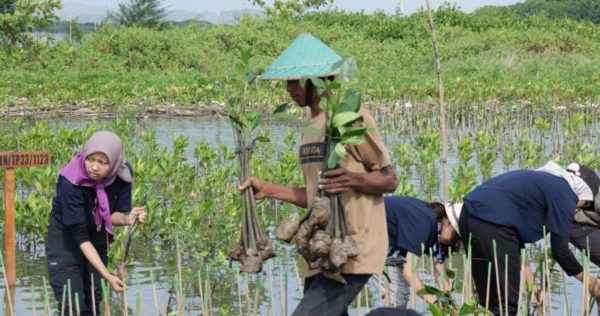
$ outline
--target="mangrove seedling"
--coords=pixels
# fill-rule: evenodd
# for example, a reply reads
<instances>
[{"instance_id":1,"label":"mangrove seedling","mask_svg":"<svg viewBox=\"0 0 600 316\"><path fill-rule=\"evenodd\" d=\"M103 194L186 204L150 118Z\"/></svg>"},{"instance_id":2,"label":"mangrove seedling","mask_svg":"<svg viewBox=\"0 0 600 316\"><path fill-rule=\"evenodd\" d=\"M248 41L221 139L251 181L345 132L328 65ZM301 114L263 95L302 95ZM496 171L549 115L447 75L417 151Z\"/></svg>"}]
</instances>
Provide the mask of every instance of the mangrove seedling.
<instances>
[{"instance_id":1,"label":"mangrove seedling","mask_svg":"<svg viewBox=\"0 0 600 316\"><path fill-rule=\"evenodd\" d=\"M251 176L250 160L253 147L257 141L269 141L261 137L252 138L259 122L259 113L249 110L249 100L245 97L250 85L255 79L255 74L249 71L249 61L251 54L249 47L241 47L240 52L240 60L235 67L236 80L239 85L236 95L228 97L228 114L234 133L234 137L237 148L235 152L239 168L238 179L241 183ZM262 262L270 258L275 257L275 253L261 222L258 216L253 188L249 187L242 191L240 199L242 211L241 235L238 245L227 253L229 259L241 262L241 271L253 273L259 273L262 269Z\"/></svg>"}]
</instances>

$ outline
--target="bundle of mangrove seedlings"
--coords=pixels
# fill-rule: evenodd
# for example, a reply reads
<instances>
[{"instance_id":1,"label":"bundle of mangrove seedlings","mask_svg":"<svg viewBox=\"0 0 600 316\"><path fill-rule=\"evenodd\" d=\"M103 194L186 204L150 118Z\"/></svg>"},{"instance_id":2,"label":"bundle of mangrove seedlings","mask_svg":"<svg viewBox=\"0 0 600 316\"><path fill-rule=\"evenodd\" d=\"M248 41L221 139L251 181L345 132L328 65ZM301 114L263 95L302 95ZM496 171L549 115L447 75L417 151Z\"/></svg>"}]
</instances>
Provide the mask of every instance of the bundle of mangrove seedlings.
<instances>
[{"instance_id":1,"label":"bundle of mangrove seedlings","mask_svg":"<svg viewBox=\"0 0 600 316\"><path fill-rule=\"evenodd\" d=\"M250 82L254 81L255 76L247 71L250 54L249 48L241 48L241 61L236 67L238 80L240 84L240 89L237 96L231 96L228 100L229 111L227 115L231 122L237 147L235 151L239 168L238 180L241 184L251 176L250 164L253 147L256 141L269 141L263 137L257 137L253 139L253 133L258 125L259 119L258 113L247 110L247 101L244 96ZM262 262L276 255L258 216L256 203L252 186L241 191L241 235L237 246L227 252L228 257L232 260L241 262L241 271L255 273L262 271Z\"/></svg>"}]
</instances>

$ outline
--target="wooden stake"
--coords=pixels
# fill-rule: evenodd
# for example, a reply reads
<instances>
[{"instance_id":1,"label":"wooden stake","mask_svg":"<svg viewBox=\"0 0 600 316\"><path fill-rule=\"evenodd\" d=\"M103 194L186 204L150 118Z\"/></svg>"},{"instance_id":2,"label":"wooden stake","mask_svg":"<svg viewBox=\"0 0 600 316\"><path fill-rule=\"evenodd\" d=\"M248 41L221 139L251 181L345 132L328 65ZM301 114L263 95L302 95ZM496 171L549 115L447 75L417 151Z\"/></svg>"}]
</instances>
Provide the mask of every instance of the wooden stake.
<instances>
[{"instance_id":1,"label":"wooden stake","mask_svg":"<svg viewBox=\"0 0 600 316\"><path fill-rule=\"evenodd\" d=\"M429 0L426 0L429 22L432 33L432 43L436 61L439 96L440 114L440 121L442 144L442 155L441 159L442 167L443 202L446 205L448 202L448 187L447 164L447 142L446 119L446 108L444 98L444 89L442 75L442 68L440 54L435 31L435 24L433 20L432 9Z\"/></svg>"},{"instance_id":2,"label":"wooden stake","mask_svg":"<svg viewBox=\"0 0 600 316\"><path fill-rule=\"evenodd\" d=\"M5 169L4 176L4 194L5 216L5 257L6 279L8 286L16 286L16 256L15 223L15 200L14 196L15 192L15 184L14 169ZM11 292L10 296L14 298L14 292Z\"/></svg>"}]
</instances>

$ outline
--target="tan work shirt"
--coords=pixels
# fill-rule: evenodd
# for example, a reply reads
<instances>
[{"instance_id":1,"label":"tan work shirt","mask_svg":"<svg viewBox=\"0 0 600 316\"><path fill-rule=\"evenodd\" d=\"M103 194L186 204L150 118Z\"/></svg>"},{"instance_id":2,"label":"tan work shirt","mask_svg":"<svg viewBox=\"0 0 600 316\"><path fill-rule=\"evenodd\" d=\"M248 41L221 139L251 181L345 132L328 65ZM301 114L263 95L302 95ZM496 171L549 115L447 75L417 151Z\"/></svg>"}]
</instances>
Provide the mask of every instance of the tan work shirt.
<instances>
[{"instance_id":1,"label":"tan work shirt","mask_svg":"<svg viewBox=\"0 0 600 316\"><path fill-rule=\"evenodd\" d=\"M356 242L359 249L359 256L350 259L342 267L342 273L355 274L374 274L382 272L388 249L388 243L385 210L383 196L368 194L351 190L342 194L342 199L345 206L347 220L351 236ZM347 146L348 154L341 159L340 166L351 172L358 173L368 173L391 165L390 159L373 118L367 110L361 109L359 113L364 120L354 125L358 127L370 127L374 129L366 134L364 142L357 146ZM317 193L319 176L318 172L322 169L325 152L324 136L305 135L302 138L300 149L300 162L303 170L309 209ZM325 116L323 112L310 120L308 127L323 130L325 126ZM319 270L307 270L306 277L318 274Z\"/></svg>"}]
</instances>

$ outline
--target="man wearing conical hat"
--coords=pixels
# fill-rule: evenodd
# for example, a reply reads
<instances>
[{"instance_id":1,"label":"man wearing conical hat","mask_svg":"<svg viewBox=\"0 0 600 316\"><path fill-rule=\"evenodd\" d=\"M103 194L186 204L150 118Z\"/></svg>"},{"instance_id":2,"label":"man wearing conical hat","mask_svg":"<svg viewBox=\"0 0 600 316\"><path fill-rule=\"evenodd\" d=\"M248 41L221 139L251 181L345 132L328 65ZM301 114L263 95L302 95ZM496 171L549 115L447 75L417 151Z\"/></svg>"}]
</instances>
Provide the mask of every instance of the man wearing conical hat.
<instances>
[{"instance_id":1,"label":"man wearing conical hat","mask_svg":"<svg viewBox=\"0 0 600 316\"><path fill-rule=\"evenodd\" d=\"M377 125L368 111L361 109L358 113L363 116L363 121L356 123L358 127L371 127L362 144L347 147L348 154L341 159L338 168L327 171L320 177L325 155L325 140L323 136L303 135L300 150L300 161L304 175L305 187L295 188L264 182L255 178L250 178L240 186L240 190L253 185L256 199L273 198L291 203L301 207L310 208L319 189L329 193L341 193L351 237L356 241L359 252L358 256L351 258L341 268L345 284L326 278L320 270L307 270L305 274L304 295L293 315L325 315L338 316L347 314L347 307L364 286L372 274L378 274L383 271L388 245L383 194L394 191L397 185L395 172L386 149L377 130ZM298 37L273 63L259 78L265 80L287 80L287 91L298 106L310 109L311 118L308 127L325 130L325 115L320 105L320 97L309 79L303 87L300 83L300 79L310 77L331 78L338 74L335 64L342 60L340 56L316 38L306 33Z\"/></svg>"}]
</instances>

